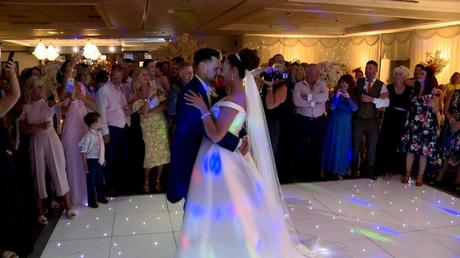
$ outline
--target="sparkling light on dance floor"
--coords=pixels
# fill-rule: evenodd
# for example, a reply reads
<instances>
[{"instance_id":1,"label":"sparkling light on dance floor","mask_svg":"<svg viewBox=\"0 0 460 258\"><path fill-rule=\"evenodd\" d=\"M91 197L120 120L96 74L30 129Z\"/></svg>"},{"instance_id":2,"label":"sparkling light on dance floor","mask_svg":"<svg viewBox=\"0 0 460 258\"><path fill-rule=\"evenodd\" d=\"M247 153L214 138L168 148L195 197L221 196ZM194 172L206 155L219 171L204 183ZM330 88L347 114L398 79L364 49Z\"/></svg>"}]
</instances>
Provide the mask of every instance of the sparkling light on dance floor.
<instances>
[{"instance_id":1,"label":"sparkling light on dance floor","mask_svg":"<svg viewBox=\"0 0 460 258\"><path fill-rule=\"evenodd\" d=\"M327 257L413 257L460 258L460 202L457 198L426 186L402 185L395 176L391 181L373 181L366 179L294 184L282 186L291 217L298 232L308 235L319 236L320 250ZM183 214L182 204L169 204L163 194L112 198L108 205L100 205L99 209L77 208L78 216L75 220L69 220L63 215L59 221L42 255L43 258L66 257L84 258L132 257L173 258Z\"/></svg>"}]
</instances>

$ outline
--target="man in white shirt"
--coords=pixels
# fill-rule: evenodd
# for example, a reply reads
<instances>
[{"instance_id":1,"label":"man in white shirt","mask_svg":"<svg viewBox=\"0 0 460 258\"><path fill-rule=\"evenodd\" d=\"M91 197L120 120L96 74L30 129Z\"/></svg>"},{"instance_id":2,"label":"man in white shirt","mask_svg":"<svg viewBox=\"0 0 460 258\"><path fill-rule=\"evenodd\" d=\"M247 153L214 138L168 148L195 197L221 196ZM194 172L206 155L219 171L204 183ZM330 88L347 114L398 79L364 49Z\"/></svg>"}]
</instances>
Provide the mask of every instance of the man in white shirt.
<instances>
[{"instance_id":1,"label":"man in white shirt","mask_svg":"<svg viewBox=\"0 0 460 258\"><path fill-rule=\"evenodd\" d=\"M361 143L364 134L366 136L367 150L367 155L366 157L369 177L375 181L377 178L374 169L379 132L378 117L378 109L390 106L389 105L388 91L385 84L376 78L378 69L378 65L375 61L371 60L367 62L365 72L366 77L358 80L356 88L359 104L359 108L355 113L353 119L353 148L352 171L352 176L356 178L359 174L359 155Z\"/></svg>"},{"instance_id":2,"label":"man in white shirt","mask_svg":"<svg viewBox=\"0 0 460 258\"><path fill-rule=\"evenodd\" d=\"M126 151L128 144L128 128L130 125L129 108L122 81L123 75L123 68L119 65L114 65L111 71L110 80L97 91L96 100L97 112L101 115L102 125L102 131L106 148L106 156L105 179L108 190L107 194L114 195L114 191L118 186L117 181L124 165L126 164Z\"/></svg>"},{"instance_id":3,"label":"man in white shirt","mask_svg":"<svg viewBox=\"0 0 460 258\"><path fill-rule=\"evenodd\" d=\"M296 177L301 180L309 179L315 179L320 176L323 141L326 129L326 117L325 115L326 109L325 105L328 99L328 88L326 82L320 79L320 75L319 66L315 64L310 64L307 68L306 72L307 76L305 80L297 83L294 88L293 95L293 101L296 108L297 117L299 122L299 131L296 162L297 172ZM308 171L310 171L309 175L304 174Z\"/></svg>"}]
</instances>

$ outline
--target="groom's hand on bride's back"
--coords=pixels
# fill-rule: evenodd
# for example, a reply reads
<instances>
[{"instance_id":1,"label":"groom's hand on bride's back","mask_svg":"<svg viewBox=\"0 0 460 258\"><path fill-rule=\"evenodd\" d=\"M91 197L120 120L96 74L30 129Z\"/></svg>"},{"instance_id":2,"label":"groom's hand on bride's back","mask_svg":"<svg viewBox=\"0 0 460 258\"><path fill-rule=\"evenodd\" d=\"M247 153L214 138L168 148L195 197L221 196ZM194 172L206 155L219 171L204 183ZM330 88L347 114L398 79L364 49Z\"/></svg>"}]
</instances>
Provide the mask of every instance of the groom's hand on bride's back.
<instances>
[{"instance_id":1,"label":"groom's hand on bride's back","mask_svg":"<svg viewBox=\"0 0 460 258\"><path fill-rule=\"evenodd\" d=\"M248 153L249 149L249 141L247 136L246 136L242 138L242 142L240 147L239 148L240 153L244 156Z\"/></svg>"}]
</instances>

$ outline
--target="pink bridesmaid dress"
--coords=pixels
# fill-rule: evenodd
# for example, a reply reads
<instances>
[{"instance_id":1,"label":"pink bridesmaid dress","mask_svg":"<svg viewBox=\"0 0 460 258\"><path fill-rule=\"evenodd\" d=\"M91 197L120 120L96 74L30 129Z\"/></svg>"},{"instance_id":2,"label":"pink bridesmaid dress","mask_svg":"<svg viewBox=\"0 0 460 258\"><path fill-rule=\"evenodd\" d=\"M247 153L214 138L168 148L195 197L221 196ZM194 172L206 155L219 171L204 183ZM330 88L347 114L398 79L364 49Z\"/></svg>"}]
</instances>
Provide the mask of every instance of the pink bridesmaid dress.
<instances>
[{"instance_id":1,"label":"pink bridesmaid dress","mask_svg":"<svg viewBox=\"0 0 460 258\"><path fill-rule=\"evenodd\" d=\"M78 206L85 205L87 201L87 197L86 174L84 170L84 166L82 161L81 154L78 144L88 129L84 122L84 117L87 113L87 109L83 101L76 99L75 98L70 105L66 113L63 113L65 116L62 128L61 140L64 148L65 158L66 160L67 174L70 190L70 198L73 205ZM80 83L77 84L83 94L86 95L86 91L84 85ZM63 105L67 105L70 99L63 100Z\"/></svg>"}]
</instances>

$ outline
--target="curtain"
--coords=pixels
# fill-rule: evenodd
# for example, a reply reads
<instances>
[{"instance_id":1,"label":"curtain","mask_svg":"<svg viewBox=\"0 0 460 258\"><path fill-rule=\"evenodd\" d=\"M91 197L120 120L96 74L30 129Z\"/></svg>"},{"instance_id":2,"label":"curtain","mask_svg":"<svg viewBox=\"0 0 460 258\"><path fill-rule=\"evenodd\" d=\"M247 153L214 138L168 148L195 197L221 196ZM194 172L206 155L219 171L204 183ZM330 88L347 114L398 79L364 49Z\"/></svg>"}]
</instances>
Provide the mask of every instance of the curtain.
<instances>
[{"instance_id":1,"label":"curtain","mask_svg":"<svg viewBox=\"0 0 460 258\"><path fill-rule=\"evenodd\" d=\"M367 60L376 60L378 63L382 58L387 58L393 60L410 60L410 69L413 70L416 64L423 62L426 58L426 52L432 52L441 51L441 56L450 62L437 77L440 83L448 83L453 72L460 71L460 26L453 26L437 29L419 30L368 36L361 36L333 38L283 38L248 36L243 36L242 40L243 46L253 49L257 49L262 63L266 63L273 56L278 53L282 54L286 60L310 63L316 63L324 61L329 61L344 64L351 70L357 67L364 68Z\"/></svg>"}]
</instances>

